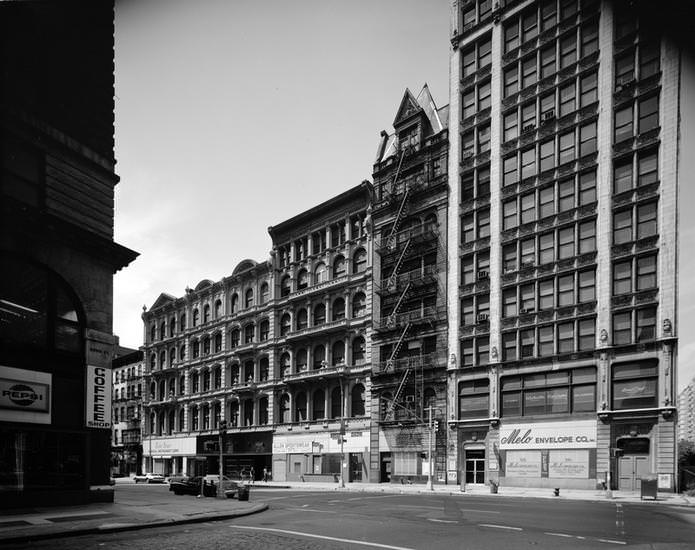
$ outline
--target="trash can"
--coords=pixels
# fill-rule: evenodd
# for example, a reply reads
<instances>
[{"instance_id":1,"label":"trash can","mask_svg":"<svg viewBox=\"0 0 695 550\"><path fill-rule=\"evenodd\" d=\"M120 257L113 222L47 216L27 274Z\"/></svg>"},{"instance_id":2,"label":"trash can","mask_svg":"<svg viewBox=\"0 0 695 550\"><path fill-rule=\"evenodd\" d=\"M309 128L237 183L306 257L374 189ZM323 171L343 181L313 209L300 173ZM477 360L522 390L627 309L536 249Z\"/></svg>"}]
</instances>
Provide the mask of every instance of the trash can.
<instances>
[{"instance_id":1,"label":"trash can","mask_svg":"<svg viewBox=\"0 0 695 550\"><path fill-rule=\"evenodd\" d=\"M641 478L641 500L647 497L652 497L655 501L657 498L657 478L650 476L648 477Z\"/></svg>"},{"instance_id":2,"label":"trash can","mask_svg":"<svg viewBox=\"0 0 695 550\"><path fill-rule=\"evenodd\" d=\"M249 499L250 487L249 485L240 485L238 488L238 500L241 501L248 501Z\"/></svg>"}]
</instances>

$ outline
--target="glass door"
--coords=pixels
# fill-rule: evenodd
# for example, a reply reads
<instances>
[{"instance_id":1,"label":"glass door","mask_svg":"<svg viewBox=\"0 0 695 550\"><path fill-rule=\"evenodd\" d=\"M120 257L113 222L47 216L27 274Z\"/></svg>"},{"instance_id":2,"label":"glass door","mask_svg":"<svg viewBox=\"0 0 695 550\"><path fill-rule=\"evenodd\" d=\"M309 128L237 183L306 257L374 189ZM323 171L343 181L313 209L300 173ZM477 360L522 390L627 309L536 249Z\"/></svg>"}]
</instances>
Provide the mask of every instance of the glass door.
<instances>
[{"instance_id":1,"label":"glass door","mask_svg":"<svg viewBox=\"0 0 695 550\"><path fill-rule=\"evenodd\" d=\"M485 449L472 449L465 451L465 480L466 484L484 484L485 478Z\"/></svg>"}]
</instances>

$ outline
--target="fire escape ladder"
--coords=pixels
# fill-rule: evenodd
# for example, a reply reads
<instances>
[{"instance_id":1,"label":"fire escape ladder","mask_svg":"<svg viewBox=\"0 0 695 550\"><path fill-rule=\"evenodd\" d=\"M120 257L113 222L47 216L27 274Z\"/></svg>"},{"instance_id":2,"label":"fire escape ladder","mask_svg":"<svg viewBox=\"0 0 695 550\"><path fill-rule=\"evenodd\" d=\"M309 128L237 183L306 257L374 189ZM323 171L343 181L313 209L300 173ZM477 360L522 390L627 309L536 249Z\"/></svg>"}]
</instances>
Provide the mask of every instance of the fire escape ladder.
<instances>
[{"instance_id":1,"label":"fire escape ladder","mask_svg":"<svg viewBox=\"0 0 695 550\"><path fill-rule=\"evenodd\" d=\"M406 255L411 241L410 237L405 243L401 252L398 259L395 264L392 272L387 282L387 288L391 289L395 287L401 266Z\"/></svg>"},{"instance_id":2,"label":"fire escape ladder","mask_svg":"<svg viewBox=\"0 0 695 550\"><path fill-rule=\"evenodd\" d=\"M403 195L397 214L394 221L393 226L387 240L387 245L389 249L393 249L396 244L397 238L397 234L400 227L400 224L406 215L406 207L408 202L409 196L409 190L410 189L406 188Z\"/></svg>"},{"instance_id":3,"label":"fire escape ladder","mask_svg":"<svg viewBox=\"0 0 695 550\"><path fill-rule=\"evenodd\" d=\"M386 421L390 421L394 419L394 416L396 405L405 386L410 375L412 369L408 367L403 374L398 387L388 408L386 412L385 419Z\"/></svg>"}]
</instances>

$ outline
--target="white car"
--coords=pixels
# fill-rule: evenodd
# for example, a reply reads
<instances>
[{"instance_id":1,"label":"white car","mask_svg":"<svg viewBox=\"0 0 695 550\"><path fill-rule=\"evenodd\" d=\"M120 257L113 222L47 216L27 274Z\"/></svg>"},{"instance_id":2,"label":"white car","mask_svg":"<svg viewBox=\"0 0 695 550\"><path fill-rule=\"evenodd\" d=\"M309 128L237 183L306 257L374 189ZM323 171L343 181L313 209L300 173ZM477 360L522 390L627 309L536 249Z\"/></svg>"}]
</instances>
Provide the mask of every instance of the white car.
<instances>
[{"instance_id":1,"label":"white car","mask_svg":"<svg viewBox=\"0 0 695 550\"><path fill-rule=\"evenodd\" d=\"M148 483L164 483L165 479L163 475L154 473L146 473L141 475L135 475L133 479L134 479L135 483L143 482Z\"/></svg>"}]
</instances>

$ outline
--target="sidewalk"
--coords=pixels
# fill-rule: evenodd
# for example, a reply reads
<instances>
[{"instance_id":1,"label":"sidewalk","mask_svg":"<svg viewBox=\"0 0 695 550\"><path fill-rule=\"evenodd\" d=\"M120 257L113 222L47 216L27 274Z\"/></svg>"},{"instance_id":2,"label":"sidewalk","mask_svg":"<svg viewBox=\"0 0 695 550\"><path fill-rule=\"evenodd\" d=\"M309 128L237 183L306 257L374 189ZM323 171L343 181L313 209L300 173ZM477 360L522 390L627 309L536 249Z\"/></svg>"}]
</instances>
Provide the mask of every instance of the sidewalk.
<instances>
[{"instance_id":1,"label":"sidewalk","mask_svg":"<svg viewBox=\"0 0 695 550\"><path fill-rule=\"evenodd\" d=\"M91 534L136 530L146 528L227 519L253 514L267 509L267 504L261 502L251 489L249 501L241 502L236 499L199 498L189 495L176 496L168 491L158 491L148 496L147 500L136 499L126 491L115 491L115 503L96 503L74 506L38 508L17 510L4 510L0 512L0 544L23 543L35 540Z\"/></svg>"}]
</instances>

